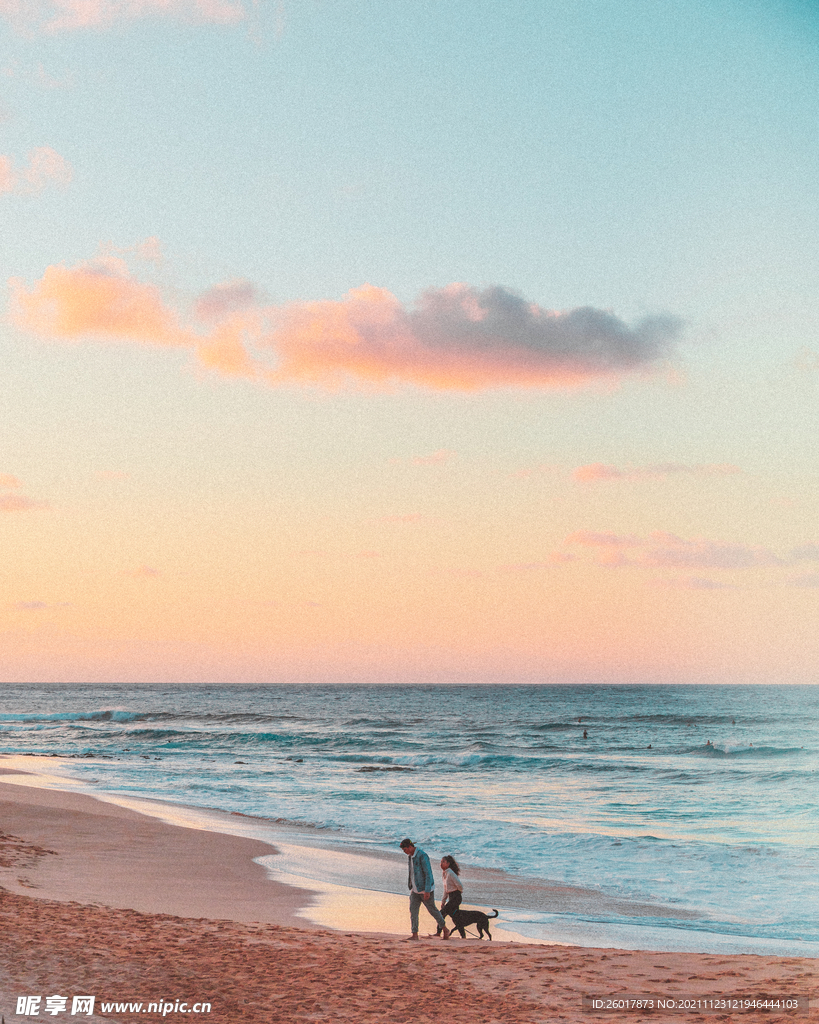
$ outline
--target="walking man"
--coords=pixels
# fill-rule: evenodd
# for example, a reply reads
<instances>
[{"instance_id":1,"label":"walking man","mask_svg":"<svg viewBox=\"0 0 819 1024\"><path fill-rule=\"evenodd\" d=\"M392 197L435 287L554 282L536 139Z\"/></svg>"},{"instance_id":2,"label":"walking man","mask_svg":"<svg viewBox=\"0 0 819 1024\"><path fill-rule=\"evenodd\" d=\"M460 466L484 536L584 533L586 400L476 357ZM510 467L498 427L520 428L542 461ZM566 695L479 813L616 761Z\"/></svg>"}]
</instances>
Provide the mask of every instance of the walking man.
<instances>
[{"instance_id":1,"label":"walking man","mask_svg":"<svg viewBox=\"0 0 819 1024\"><path fill-rule=\"evenodd\" d=\"M439 911L435 905L434 894L434 879L428 855L420 848L416 847L411 839L405 838L400 842L400 847L408 857L408 886L410 893L411 940L418 940L419 918L419 908L423 904L443 933L442 937L447 940L450 934Z\"/></svg>"}]
</instances>

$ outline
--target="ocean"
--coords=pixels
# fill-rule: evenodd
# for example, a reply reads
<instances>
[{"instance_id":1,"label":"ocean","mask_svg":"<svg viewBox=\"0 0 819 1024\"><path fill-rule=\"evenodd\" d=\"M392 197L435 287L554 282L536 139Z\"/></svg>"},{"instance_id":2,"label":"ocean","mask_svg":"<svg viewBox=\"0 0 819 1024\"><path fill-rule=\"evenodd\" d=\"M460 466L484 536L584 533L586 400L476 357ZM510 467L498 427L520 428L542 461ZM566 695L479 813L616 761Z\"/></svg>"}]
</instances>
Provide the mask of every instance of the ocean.
<instances>
[{"instance_id":1,"label":"ocean","mask_svg":"<svg viewBox=\"0 0 819 1024\"><path fill-rule=\"evenodd\" d=\"M284 685L254 686L12 685L0 685L0 753L60 756L59 772L92 794L163 801L248 816L264 834L291 844L385 856L407 834L435 858L450 852L461 862L471 902L500 908L518 933L534 938L639 948L775 953L819 957L819 785L819 686L518 685ZM320 871L324 881L403 892L403 872L355 869L356 858L330 856L301 863L301 877Z\"/></svg>"}]
</instances>

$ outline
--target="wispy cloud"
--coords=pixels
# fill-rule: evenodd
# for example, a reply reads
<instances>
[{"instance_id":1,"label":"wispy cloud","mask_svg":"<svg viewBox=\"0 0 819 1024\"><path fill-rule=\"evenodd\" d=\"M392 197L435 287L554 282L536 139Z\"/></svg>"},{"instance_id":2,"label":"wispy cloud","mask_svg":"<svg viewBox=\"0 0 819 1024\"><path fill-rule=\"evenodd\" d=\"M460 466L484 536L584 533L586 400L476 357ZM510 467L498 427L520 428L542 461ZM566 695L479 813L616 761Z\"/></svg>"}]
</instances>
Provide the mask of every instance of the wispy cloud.
<instances>
[{"instance_id":1,"label":"wispy cloud","mask_svg":"<svg viewBox=\"0 0 819 1024\"><path fill-rule=\"evenodd\" d=\"M118 23L153 16L170 16L188 20L221 24L232 24L242 20L247 15L247 8L243 0L0 0L0 14L20 29L35 29L51 33L90 28L105 28Z\"/></svg>"},{"instance_id":2,"label":"wispy cloud","mask_svg":"<svg viewBox=\"0 0 819 1024\"><path fill-rule=\"evenodd\" d=\"M207 323L217 322L227 315L259 304L260 296L258 289L249 281L242 279L237 279L214 286L203 293L198 298L194 306L194 315L200 320Z\"/></svg>"},{"instance_id":3,"label":"wispy cloud","mask_svg":"<svg viewBox=\"0 0 819 1024\"><path fill-rule=\"evenodd\" d=\"M194 310L211 324L204 334L166 303L156 286L136 280L120 257L104 256L75 267L51 266L31 290L14 278L10 283L13 292L12 315L19 326L50 338L104 338L190 348L206 366L221 373L245 375L274 386L293 382L335 388L351 383L377 389L407 384L438 390L471 391L503 387L558 388L613 378L657 366L670 354L680 326L675 320L659 318L629 327L609 313L587 307L564 312L545 310L498 286L480 291L462 284L429 290L409 309L387 290L367 285L349 292L341 301L296 302L282 307L256 307L253 286L243 281L220 285L201 296Z\"/></svg>"},{"instance_id":4,"label":"wispy cloud","mask_svg":"<svg viewBox=\"0 0 819 1024\"><path fill-rule=\"evenodd\" d=\"M819 587L819 572L815 572L796 577L789 580L789 585L798 588L815 588Z\"/></svg>"},{"instance_id":5,"label":"wispy cloud","mask_svg":"<svg viewBox=\"0 0 819 1024\"><path fill-rule=\"evenodd\" d=\"M22 495L12 494L0 494L0 512L14 512L47 509L49 507L47 503L30 498Z\"/></svg>"},{"instance_id":6,"label":"wispy cloud","mask_svg":"<svg viewBox=\"0 0 819 1024\"><path fill-rule=\"evenodd\" d=\"M641 542L638 537L630 535L620 535L609 532L600 532L585 530L581 530L569 535L566 539L565 543L592 549L595 553L595 559L598 565L608 568L618 568L631 565L632 561L627 552L639 546Z\"/></svg>"},{"instance_id":7,"label":"wispy cloud","mask_svg":"<svg viewBox=\"0 0 819 1024\"><path fill-rule=\"evenodd\" d=\"M819 561L819 544L811 543L793 548L790 552L790 558L794 561Z\"/></svg>"},{"instance_id":8,"label":"wispy cloud","mask_svg":"<svg viewBox=\"0 0 819 1024\"><path fill-rule=\"evenodd\" d=\"M0 493L0 512L14 512L44 509L49 507L47 503L16 493ZM21 481L14 475L0 472L0 491L18 491L22 485Z\"/></svg>"},{"instance_id":9,"label":"wispy cloud","mask_svg":"<svg viewBox=\"0 0 819 1024\"><path fill-rule=\"evenodd\" d=\"M580 530L566 537L564 544L577 545L595 550L599 564L614 567L626 565L659 569L693 569L740 570L763 567L781 567L796 559L794 554L784 559L768 548L703 539L688 539L669 532L655 531L647 538L586 530ZM813 559L813 546L809 545L802 549L797 549Z\"/></svg>"},{"instance_id":10,"label":"wispy cloud","mask_svg":"<svg viewBox=\"0 0 819 1024\"><path fill-rule=\"evenodd\" d=\"M600 463L594 463L577 467L571 474L576 481L584 483L615 480L634 481L656 479L678 476L721 476L741 474L739 467L729 464L691 465L672 463L663 463L640 467L617 467Z\"/></svg>"},{"instance_id":11,"label":"wispy cloud","mask_svg":"<svg viewBox=\"0 0 819 1024\"><path fill-rule=\"evenodd\" d=\"M0 155L0 193L31 195L39 193L49 184L65 187L72 179L72 169L66 160L58 153L49 147L39 147L29 152L27 165L18 169L12 159L5 155Z\"/></svg>"},{"instance_id":12,"label":"wispy cloud","mask_svg":"<svg viewBox=\"0 0 819 1024\"><path fill-rule=\"evenodd\" d=\"M572 553L557 551L555 551L549 554L549 562L552 564L566 564L564 563L575 561L576 556Z\"/></svg>"},{"instance_id":13,"label":"wispy cloud","mask_svg":"<svg viewBox=\"0 0 819 1024\"><path fill-rule=\"evenodd\" d=\"M645 564L656 567L730 569L743 569L762 566L783 565L783 560L766 548L702 540L688 540L673 534L659 532L653 534L643 557Z\"/></svg>"}]
</instances>

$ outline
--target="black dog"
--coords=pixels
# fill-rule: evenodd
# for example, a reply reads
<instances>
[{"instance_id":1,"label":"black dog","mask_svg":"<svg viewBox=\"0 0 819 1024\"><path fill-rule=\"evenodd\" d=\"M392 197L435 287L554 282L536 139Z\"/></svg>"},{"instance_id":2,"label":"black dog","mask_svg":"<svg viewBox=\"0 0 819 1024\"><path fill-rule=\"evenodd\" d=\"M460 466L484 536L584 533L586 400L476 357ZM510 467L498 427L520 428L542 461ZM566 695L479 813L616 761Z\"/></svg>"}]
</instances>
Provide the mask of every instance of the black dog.
<instances>
[{"instance_id":1,"label":"black dog","mask_svg":"<svg viewBox=\"0 0 819 1024\"><path fill-rule=\"evenodd\" d=\"M485 932L488 939L493 939L489 929L489 917L494 918L500 916L496 908L491 915L480 911L464 910L458 909L451 912L450 916L456 929L462 938L466 938L465 927L469 925L476 925L481 939L483 939Z\"/></svg>"}]
</instances>

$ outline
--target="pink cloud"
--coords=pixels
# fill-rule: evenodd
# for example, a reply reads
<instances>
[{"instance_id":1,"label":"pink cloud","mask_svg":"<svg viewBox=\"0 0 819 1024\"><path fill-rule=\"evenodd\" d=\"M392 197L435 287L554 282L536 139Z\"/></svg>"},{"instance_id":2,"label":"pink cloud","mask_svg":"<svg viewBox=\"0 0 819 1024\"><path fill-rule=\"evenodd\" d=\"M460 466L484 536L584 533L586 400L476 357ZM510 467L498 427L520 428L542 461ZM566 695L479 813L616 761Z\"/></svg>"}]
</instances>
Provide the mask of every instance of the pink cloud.
<instances>
[{"instance_id":1,"label":"pink cloud","mask_svg":"<svg viewBox=\"0 0 819 1024\"><path fill-rule=\"evenodd\" d=\"M241 315L226 317L205 334L198 333L182 322L178 314L166 304L158 288L154 285L137 281L132 277L124 260L114 256L104 256L71 268L59 264L48 267L43 277L29 290L20 279L10 279L12 320L19 327L49 339L78 340L89 338L193 349L204 365L227 375L255 376L256 370L244 344L244 331L257 325Z\"/></svg>"},{"instance_id":2,"label":"pink cloud","mask_svg":"<svg viewBox=\"0 0 819 1024\"><path fill-rule=\"evenodd\" d=\"M624 475L623 471L611 466L607 466L601 463L597 463L579 467L572 472L573 479L583 482L602 480L621 479Z\"/></svg>"},{"instance_id":3,"label":"pink cloud","mask_svg":"<svg viewBox=\"0 0 819 1024\"><path fill-rule=\"evenodd\" d=\"M59 154L49 147L40 147L31 151L28 156L28 165L18 170L9 156L0 156L0 193L12 193L30 195L38 194L50 183L65 187L72 179L72 170L67 161Z\"/></svg>"},{"instance_id":4,"label":"pink cloud","mask_svg":"<svg viewBox=\"0 0 819 1024\"><path fill-rule=\"evenodd\" d=\"M25 496L13 494L0 494L0 512L12 512L44 509L48 507L47 503L39 501Z\"/></svg>"},{"instance_id":5,"label":"pink cloud","mask_svg":"<svg viewBox=\"0 0 819 1024\"><path fill-rule=\"evenodd\" d=\"M704 476L737 474L741 472L739 468L730 464L718 465L691 465L667 463L638 468L620 468L600 463L594 463L576 468L571 475L576 481L585 483L612 480L636 480L657 479L677 475L700 475Z\"/></svg>"},{"instance_id":6,"label":"pink cloud","mask_svg":"<svg viewBox=\"0 0 819 1024\"><path fill-rule=\"evenodd\" d=\"M669 319L646 320L631 329L609 313L587 307L561 312L544 309L499 286L478 290L462 283L425 291L414 306L407 309L388 290L367 285L351 290L343 300L295 303L278 312L270 342L280 361L273 379L301 381L333 387L354 380L379 388L405 382L437 390L475 391L503 387L560 388L619 376L658 364L669 352L680 325Z\"/></svg>"},{"instance_id":7,"label":"pink cloud","mask_svg":"<svg viewBox=\"0 0 819 1024\"><path fill-rule=\"evenodd\" d=\"M549 554L549 562L552 564L563 564L575 561L576 557L574 554L565 552L556 551Z\"/></svg>"},{"instance_id":8,"label":"pink cloud","mask_svg":"<svg viewBox=\"0 0 819 1024\"><path fill-rule=\"evenodd\" d=\"M119 22L130 21L154 15L176 17L188 20L221 24L233 24L245 17L247 10L242 0L0 0L0 15L4 16L19 28L33 28L52 33L70 30L108 27Z\"/></svg>"},{"instance_id":9,"label":"pink cloud","mask_svg":"<svg viewBox=\"0 0 819 1024\"><path fill-rule=\"evenodd\" d=\"M21 483L19 479L11 474L0 474L0 488L5 489L15 489L20 487Z\"/></svg>"},{"instance_id":10,"label":"pink cloud","mask_svg":"<svg viewBox=\"0 0 819 1024\"><path fill-rule=\"evenodd\" d=\"M157 287L134 278L121 258L109 255L72 267L50 266L31 290L17 279L12 279L12 317L18 326L49 338L79 339L90 337L192 349L204 365L223 374L248 376L271 385L299 383L334 388L350 383L384 389L403 383L439 390L471 391L501 387L559 388L619 376L657 364L667 352L678 328L669 321L646 321L631 329L610 314L585 307L564 313L542 309L499 287L478 291L463 284L425 291L414 308L406 308L387 290L366 285L350 292L341 300L295 303L282 307L256 307L254 288L245 281L220 285L200 297L196 310L211 326L202 334L166 303ZM439 452L433 458L442 461L449 453Z\"/></svg>"},{"instance_id":11,"label":"pink cloud","mask_svg":"<svg viewBox=\"0 0 819 1024\"><path fill-rule=\"evenodd\" d=\"M13 294L12 314L17 324L46 337L75 339L86 336L107 337L177 346L195 344L195 339L183 330L176 315L165 306L156 286L133 281L122 259L106 257L70 268L60 265L49 267L40 281L29 292L17 278L10 281Z\"/></svg>"}]
</instances>

